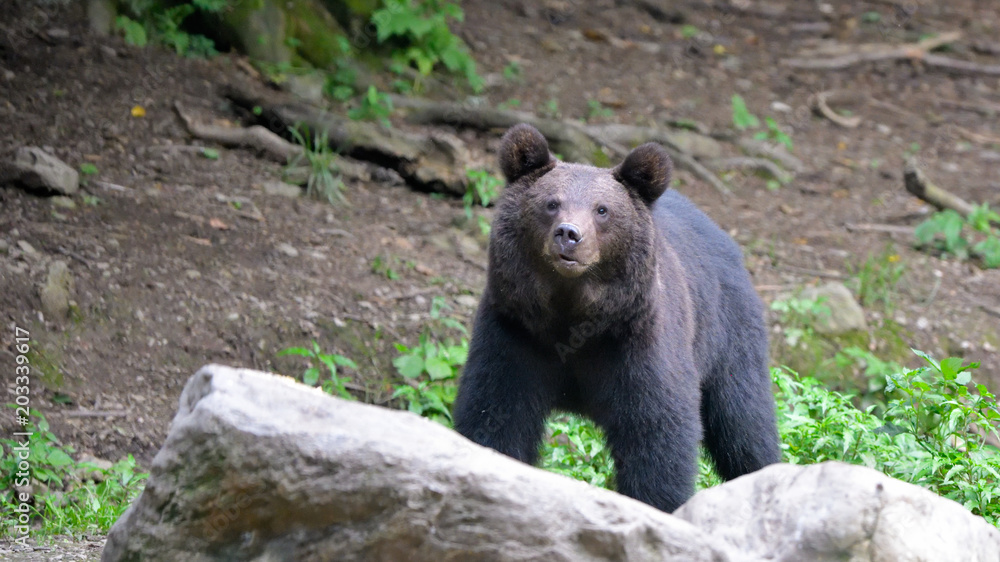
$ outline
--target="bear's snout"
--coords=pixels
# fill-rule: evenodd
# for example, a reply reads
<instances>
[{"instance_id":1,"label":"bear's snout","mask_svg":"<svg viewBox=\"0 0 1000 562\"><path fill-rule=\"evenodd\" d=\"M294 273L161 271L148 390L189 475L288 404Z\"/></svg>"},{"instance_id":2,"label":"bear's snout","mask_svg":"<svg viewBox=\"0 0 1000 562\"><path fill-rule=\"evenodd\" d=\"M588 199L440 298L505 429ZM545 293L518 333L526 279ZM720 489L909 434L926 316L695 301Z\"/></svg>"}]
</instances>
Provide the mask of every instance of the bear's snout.
<instances>
[{"instance_id":1,"label":"bear's snout","mask_svg":"<svg viewBox=\"0 0 1000 562\"><path fill-rule=\"evenodd\" d=\"M576 246L582 240L582 234L577 226L569 223L562 223L554 230L554 241L562 254L572 254Z\"/></svg>"}]
</instances>

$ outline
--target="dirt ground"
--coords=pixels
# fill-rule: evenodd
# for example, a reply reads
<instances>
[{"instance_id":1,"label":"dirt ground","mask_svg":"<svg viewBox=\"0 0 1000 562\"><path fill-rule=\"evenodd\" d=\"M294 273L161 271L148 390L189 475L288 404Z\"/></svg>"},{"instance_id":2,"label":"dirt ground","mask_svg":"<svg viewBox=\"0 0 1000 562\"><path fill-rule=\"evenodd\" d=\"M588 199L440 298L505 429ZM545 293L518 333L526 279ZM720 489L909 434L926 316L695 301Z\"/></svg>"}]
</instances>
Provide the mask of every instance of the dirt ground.
<instances>
[{"instance_id":1,"label":"dirt ground","mask_svg":"<svg viewBox=\"0 0 1000 562\"><path fill-rule=\"evenodd\" d=\"M465 220L461 202L417 193L400 184L348 183L348 206L266 193L262 186L279 178L282 168L249 151L222 149L217 160L205 158L172 110L175 101L217 119L237 119L218 91L221 76L240 72L235 55L206 60L181 59L160 48L129 48L119 39L88 36L82 6L0 2L0 153L26 145L43 146L74 167L89 161L100 170L69 210L13 186L0 186L0 308L5 372L11 372L10 344L15 326L29 330L37 369L31 405L46 414L56 434L79 451L114 460L130 452L146 466L163 440L185 380L203 364L213 363L298 374L301 364L277 352L312 341L357 360L359 398L387 403L395 342L415 343L434 296L444 296L458 318L468 322L484 282L487 244ZM520 80L496 79L484 95L491 105L515 99L527 111L557 108L563 118L585 118L589 100L600 100L614 111L608 122L643 123L691 119L718 133L732 130L731 96L738 92L759 117L771 116L790 134L805 169L791 184L770 192L758 176L727 175L736 195L727 199L684 170L678 188L730 232L747 249L747 263L765 302L788 290L842 276L893 241L906 268L893 314L906 344L938 356L957 355L983 363L976 377L1000 391L1000 320L982 307L1000 308L1000 273L915 251L908 236L846 230L845 223L916 225L931 209L903 191L902 160L906 150L915 151L926 174L964 198L1000 206L1000 120L957 106L1000 102L1000 77L951 74L907 61L881 61L833 71L800 71L780 64L801 49L829 39L851 44L914 41L928 33L958 30L966 35L948 55L997 65L1000 17L992 1L913 2L913 13L893 12L892 3L749 2L752 12L734 15L694 2L678 2L672 12L652 14L630 1L463 2L466 19L457 29L469 43L484 75L499 75L513 61L521 68ZM75 283L73 316L67 321L43 317L38 289L54 259L67 262ZM868 93L876 101L848 106L862 125L846 130L808 110L809 95L832 88ZM486 136L463 132L462 137L492 151L499 132ZM371 266L377 258L399 274L392 280ZM683 25L695 25L701 33L686 38ZM868 311L871 325L880 323L878 311ZM79 410L109 412L104 416L82 415ZM145 108L144 117L132 116L133 106Z\"/></svg>"}]
</instances>

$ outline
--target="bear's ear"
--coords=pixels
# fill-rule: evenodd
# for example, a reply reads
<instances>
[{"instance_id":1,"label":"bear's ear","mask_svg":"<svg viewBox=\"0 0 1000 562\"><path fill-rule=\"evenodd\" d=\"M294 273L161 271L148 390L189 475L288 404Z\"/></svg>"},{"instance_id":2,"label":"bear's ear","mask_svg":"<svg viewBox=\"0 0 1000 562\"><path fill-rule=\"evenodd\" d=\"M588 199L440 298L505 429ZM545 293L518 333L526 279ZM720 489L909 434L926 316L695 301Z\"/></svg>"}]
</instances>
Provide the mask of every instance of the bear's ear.
<instances>
[{"instance_id":1,"label":"bear's ear","mask_svg":"<svg viewBox=\"0 0 1000 562\"><path fill-rule=\"evenodd\" d=\"M511 127L504 135L501 141L499 152L499 161L500 167L508 182L512 183L527 174L543 167L550 163L551 158L547 141L541 133L531 125L522 123Z\"/></svg>"},{"instance_id":2,"label":"bear's ear","mask_svg":"<svg viewBox=\"0 0 1000 562\"><path fill-rule=\"evenodd\" d=\"M632 150L623 162L613 170L614 178L637 193L647 205L656 201L666 190L671 182L673 165L669 156L663 147L658 144L650 142L642 145Z\"/></svg>"}]
</instances>

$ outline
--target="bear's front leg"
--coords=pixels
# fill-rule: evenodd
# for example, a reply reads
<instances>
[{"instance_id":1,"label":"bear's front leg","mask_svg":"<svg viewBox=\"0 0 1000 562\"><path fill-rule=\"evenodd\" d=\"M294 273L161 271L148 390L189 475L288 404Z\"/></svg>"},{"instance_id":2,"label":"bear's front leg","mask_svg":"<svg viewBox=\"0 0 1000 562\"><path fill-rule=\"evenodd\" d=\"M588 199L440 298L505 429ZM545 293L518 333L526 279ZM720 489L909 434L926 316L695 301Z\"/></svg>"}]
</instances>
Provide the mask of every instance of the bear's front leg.
<instances>
[{"instance_id":1,"label":"bear's front leg","mask_svg":"<svg viewBox=\"0 0 1000 562\"><path fill-rule=\"evenodd\" d=\"M593 406L595 421L604 428L616 467L616 487L618 492L669 513L684 503L693 493L697 470L698 443L702 431L698 407L698 379L693 367L669 366L654 359L647 359L628 369L628 359L619 362L619 368L605 371L607 377Z\"/></svg>"},{"instance_id":2,"label":"bear's front leg","mask_svg":"<svg viewBox=\"0 0 1000 562\"><path fill-rule=\"evenodd\" d=\"M533 464L537 458L545 419L552 408L555 396L553 380L555 375L551 361L545 361L529 343L527 334L519 333L517 327L499 317L486 307L479 312L475 324L468 358L459 383L459 389L453 411L455 428L459 433L473 441L526 463Z\"/></svg>"}]
</instances>

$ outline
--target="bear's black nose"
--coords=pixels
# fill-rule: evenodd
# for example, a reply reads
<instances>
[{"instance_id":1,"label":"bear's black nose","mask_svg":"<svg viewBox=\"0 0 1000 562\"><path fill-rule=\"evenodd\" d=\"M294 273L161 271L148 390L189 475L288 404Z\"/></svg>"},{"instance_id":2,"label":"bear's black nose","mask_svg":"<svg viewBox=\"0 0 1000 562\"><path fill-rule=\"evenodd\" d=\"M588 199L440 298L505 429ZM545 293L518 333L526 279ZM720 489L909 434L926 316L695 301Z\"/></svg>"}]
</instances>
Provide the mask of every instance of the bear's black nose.
<instances>
[{"instance_id":1,"label":"bear's black nose","mask_svg":"<svg viewBox=\"0 0 1000 562\"><path fill-rule=\"evenodd\" d=\"M567 223L563 223L554 231L554 240L559 247L564 250L571 250L580 240L582 236L579 230L575 225Z\"/></svg>"}]
</instances>

